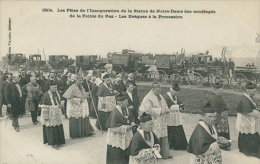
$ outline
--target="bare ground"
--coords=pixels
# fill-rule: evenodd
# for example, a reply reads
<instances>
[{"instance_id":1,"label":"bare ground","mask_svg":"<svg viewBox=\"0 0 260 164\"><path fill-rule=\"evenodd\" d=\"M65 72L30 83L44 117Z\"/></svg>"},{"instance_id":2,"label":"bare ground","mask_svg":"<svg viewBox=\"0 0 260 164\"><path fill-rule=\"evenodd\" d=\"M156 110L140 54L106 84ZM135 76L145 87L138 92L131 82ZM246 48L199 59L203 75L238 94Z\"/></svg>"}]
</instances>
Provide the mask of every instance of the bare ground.
<instances>
[{"instance_id":1,"label":"bare ground","mask_svg":"<svg viewBox=\"0 0 260 164\"><path fill-rule=\"evenodd\" d=\"M69 136L69 121L65 117L63 121L66 144L62 146L57 150L49 146L43 144L42 130L42 126L39 122L37 125L33 125L31 120L30 113L26 112L28 114L18 120L21 127L19 133L15 132L11 125L11 121L9 119L5 128L6 116L0 118L0 157L0 163L3 164L54 164L69 164L73 163L78 164L105 164L106 158L106 132L102 133L94 127L96 119L91 119L91 123L95 130L95 135L87 137L72 139ZM259 164L260 160L253 157L248 157L240 153L239 154L237 143L238 137L238 133L235 128L236 117L229 117L229 121L231 132L232 146L230 151L222 151L223 159L223 164ZM171 150L170 152L174 159L166 160L159 160L158 164L168 164L172 163L177 164L188 164L192 155L184 151L177 151ZM194 114L182 113L185 133L188 140L200 117L198 114Z\"/></svg>"}]
</instances>

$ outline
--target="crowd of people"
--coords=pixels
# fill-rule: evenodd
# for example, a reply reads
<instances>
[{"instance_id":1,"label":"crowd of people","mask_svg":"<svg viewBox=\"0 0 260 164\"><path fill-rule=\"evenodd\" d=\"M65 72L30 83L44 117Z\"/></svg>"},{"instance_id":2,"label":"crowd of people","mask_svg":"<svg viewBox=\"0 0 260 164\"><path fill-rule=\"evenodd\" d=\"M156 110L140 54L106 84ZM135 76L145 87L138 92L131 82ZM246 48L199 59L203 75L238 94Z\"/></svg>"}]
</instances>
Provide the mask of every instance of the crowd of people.
<instances>
[{"instance_id":1,"label":"crowd of people","mask_svg":"<svg viewBox=\"0 0 260 164\"><path fill-rule=\"evenodd\" d=\"M191 160L191 164L221 164L222 160L221 149L229 151L231 146L228 118L228 113L229 107L221 96L222 86L224 84L219 83L213 84L214 88L207 102L202 109L202 116L194 130L188 143L184 130L180 111L185 109L185 104L179 99L178 94L181 89L176 83L172 85L167 93L161 93L161 87L159 83L153 82L151 89L140 103L138 93L138 87L134 80L134 75L130 73L126 82L122 81L122 75L118 74L114 80L105 72L101 74L101 77L95 77L91 71L84 73L73 74L65 69L63 74L52 71L45 77L42 71L27 71L21 70L14 74L0 72L1 78L1 95L0 93L1 107L0 114L3 118L2 106L6 104L8 118L12 119L12 125L16 132L20 132L18 119L28 111L31 113L32 124L37 125L39 115L43 130L43 143L50 145L57 149L59 145L65 144L63 121L63 114L69 121L69 132L71 138L86 137L94 134L94 129L90 122L90 118L96 118L96 122L95 126L102 131L107 131L107 153L106 164L141 164L145 163L149 164L154 163L160 158L169 160L173 158L170 149L179 150L186 150L194 155ZM246 86L247 90L237 106L237 118L236 127L239 132L238 145L239 151L247 155L260 158L260 113L259 108L254 99L256 91L256 85L250 82Z\"/></svg>"}]
</instances>

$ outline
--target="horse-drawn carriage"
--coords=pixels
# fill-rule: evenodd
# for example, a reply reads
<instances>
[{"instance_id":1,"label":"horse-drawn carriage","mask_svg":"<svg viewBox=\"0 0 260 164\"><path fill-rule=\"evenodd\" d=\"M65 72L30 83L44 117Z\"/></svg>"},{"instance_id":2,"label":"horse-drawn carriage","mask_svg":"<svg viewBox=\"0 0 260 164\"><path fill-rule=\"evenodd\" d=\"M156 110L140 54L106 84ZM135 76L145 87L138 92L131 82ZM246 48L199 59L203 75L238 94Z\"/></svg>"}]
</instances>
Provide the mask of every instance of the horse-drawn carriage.
<instances>
[{"instance_id":1,"label":"horse-drawn carriage","mask_svg":"<svg viewBox=\"0 0 260 164\"><path fill-rule=\"evenodd\" d=\"M49 63L53 69L62 69L67 68L74 63L74 60L70 59L69 60L67 55L50 55L49 58Z\"/></svg>"},{"instance_id":2,"label":"horse-drawn carriage","mask_svg":"<svg viewBox=\"0 0 260 164\"><path fill-rule=\"evenodd\" d=\"M2 64L6 69L8 66L12 66L15 69L17 70L21 67L19 66L26 65L27 65L27 59L24 54L20 53L15 53L13 54L6 54L6 56L2 58L2 60L3 64Z\"/></svg>"}]
</instances>

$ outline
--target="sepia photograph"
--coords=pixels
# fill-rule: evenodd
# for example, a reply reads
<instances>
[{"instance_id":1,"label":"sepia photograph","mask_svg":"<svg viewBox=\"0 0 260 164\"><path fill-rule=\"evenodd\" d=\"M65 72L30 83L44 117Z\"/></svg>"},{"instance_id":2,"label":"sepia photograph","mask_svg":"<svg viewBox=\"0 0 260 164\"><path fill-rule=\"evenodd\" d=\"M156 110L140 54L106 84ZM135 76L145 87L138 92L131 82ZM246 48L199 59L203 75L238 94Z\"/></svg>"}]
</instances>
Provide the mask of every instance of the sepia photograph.
<instances>
[{"instance_id":1,"label":"sepia photograph","mask_svg":"<svg viewBox=\"0 0 260 164\"><path fill-rule=\"evenodd\" d=\"M0 164L168 164L260 164L260 0L254 0L130 0L104 0L100 1L88 0L0 0L0 7L0 159Z\"/></svg>"}]
</instances>

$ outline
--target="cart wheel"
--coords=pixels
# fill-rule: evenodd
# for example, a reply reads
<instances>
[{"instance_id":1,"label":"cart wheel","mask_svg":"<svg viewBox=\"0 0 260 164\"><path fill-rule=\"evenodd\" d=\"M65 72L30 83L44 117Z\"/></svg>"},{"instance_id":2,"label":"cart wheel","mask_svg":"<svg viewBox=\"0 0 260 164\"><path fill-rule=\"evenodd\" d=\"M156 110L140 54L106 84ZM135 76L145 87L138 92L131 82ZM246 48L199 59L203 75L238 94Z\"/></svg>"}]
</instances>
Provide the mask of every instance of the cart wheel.
<instances>
[{"instance_id":1,"label":"cart wheel","mask_svg":"<svg viewBox=\"0 0 260 164\"><path fill-rule=\"evenodd\" d=\"M167 82L168 76L164 71L160 70L158 71L154 74L154 81L156 81L162 84L165 84Z\"/></svg>"},{"instance_id":2,"label":"cart wheel","mask_svg":"<svg viewBox=\"0 0 260 164\"><path fill-rule=\"evenodd\" d=\"M171 76L170 74L170 79L172 84L177 84L181 85L182 83L182 77L180 75L176 74L172 74Z\"/></svg>"},{"instance_id":3,"label":"cart wheel","mask_svg":"<svg viewBox=\"0 0 260 164\"><path fill-rule=\"evenodd\" d=\"M214 74L212 78L211 76L211 80L208 82L210 82L210 86L213 88L215 87L213 85L217 83L217 82L221 84L223 84L222 87L222 89L225 85L224 79L223 78L219 76L214 76Z\"/></svg>"},{"instance_id":4,"label":"cart wheel","mask_svg":"<svg viewBox=\"0 0 260 164\"><path fill-rule=\"evenodd\" d=\"M188 73L186 74L186 78L190 86L191 85L198 86L202 86L203 80L203 78L199 73L195 72L191 72L193 73Z\"/></svg>"},{"instance_id":5,"label":"cart wheel","mask_svg":"<svg viewBox=\"0 0 260 164\"><path fill-rule=\"evenodd\" d=\"M248 80L246 76L242 74L238 73L239 74L236 74L232 77L230 82L233 89L233 90L238 91L245 91L246 89L246 85L248 82Z\"/></svg>"}]
</instances>

